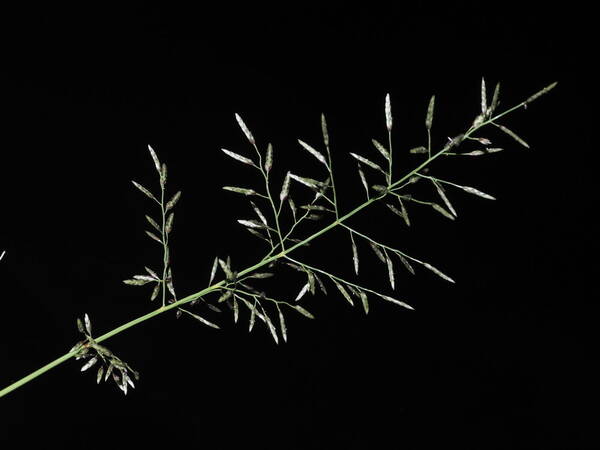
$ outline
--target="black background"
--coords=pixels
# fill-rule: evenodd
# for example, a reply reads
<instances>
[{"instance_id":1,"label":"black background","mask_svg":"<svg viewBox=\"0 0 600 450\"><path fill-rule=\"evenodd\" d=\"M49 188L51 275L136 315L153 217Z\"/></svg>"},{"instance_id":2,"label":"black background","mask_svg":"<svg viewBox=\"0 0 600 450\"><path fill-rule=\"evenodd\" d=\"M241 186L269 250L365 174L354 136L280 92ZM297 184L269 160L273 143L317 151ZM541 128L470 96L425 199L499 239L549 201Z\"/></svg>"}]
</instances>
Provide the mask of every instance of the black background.
<instances>
[{"instance_id":1,"label":"black background","mask_svg":"<svg viewBox=\"0 0 600 450\"><path fill-rule=\"evenodd\" d=\"M414 448L559 449L597 448L596 288L590 281L598 269L591 256L599 250L591 217L596 208L592 131L591 18L588 10L530 10L505 6L485 9L476 1L441 7L423 3L407 7L287 4L208 7L135 5L55 6L4 12L2 107L3 115L1 248L8 250L1 264L0 384L6 385L67 351L79 338L74 321L87 311L98 334L151 310L148 288L126 287L121 280L161 262L160 247L144 235L145 216L154 206L129 183L132 178L156 190L158 182L145 145L151 144L168 167L171 192L182 189L172 242L174 276L180 297L205 287L213 257L230 255L237 269L249 266L262 256L264 247L234 221L253 215L244 198L221 190L221 185L259 186L253 171L220 153L221 146L250 157L253 153L234 120L235 111L243 116L262 148L274 144L276 191L286 170L323 179L320 165L294 141L298 137L318 147L320 140L319 113L327 113L343 211L351 209L364 195L348 151L377 159L369 138L385 139L384 95L392 94L397 173L414 167L419 159L406 152L425 141L424 116L430 95L435 93L434 145L466 129L479 110L479 82L484 75L490 88L502 81L501 106L511 106L555 80L560 84L552 93L503 121L530 142L531 151L493 130L485 135L507 151L488 157L435 162L433 174L495 194L496 203L453 191L451 197L460 215L454 223L422 208L413 208L411 229L378 206L352 221L354 226L439 267L458 281L454 286L421 269L415 278L399 269L396 296L415 306L414 313L373 298L368 317L336 295L308 297L304 305L318 316L314 322L288 313L289 344L276 346L262 325L247 335L247 315L234 327L230 314L203 313L223 326L220 332L169 312L113 338L106 345L141 372L139 384L126 398L111 384L96 386L93 373L79 374L79 365L69 361L0 400L2 440L26 442L42 439L59 446L84 445L196 444L211 448ZM349 239L339 230L318 240L297 256L353 280ZM361 282L391 295L384 268L365 244L361 246ZM283 272L264 288L289 298L304 284L295 272ZM301 200L304 190L294 185L294 196Z\"/></svg>"}]
</instances>

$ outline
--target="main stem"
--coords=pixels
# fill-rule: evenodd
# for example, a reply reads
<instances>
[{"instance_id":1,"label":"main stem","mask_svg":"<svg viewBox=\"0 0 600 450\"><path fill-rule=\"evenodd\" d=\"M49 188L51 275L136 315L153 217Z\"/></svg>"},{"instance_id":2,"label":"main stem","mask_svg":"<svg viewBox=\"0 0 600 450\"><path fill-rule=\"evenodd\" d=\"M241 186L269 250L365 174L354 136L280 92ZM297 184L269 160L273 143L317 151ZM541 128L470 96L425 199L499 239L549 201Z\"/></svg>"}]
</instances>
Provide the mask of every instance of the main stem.
<instances>
[{"instance_id":1,"label":"main stem","mask_svg":"<svg viewBox=\"0 0 600 450\"><path fill-rule=\"evenodd\" d=\"M384 192L378 196L371 198L317 232L289 248L284 250L277 254L264 259L258 263L239 272L237 277L241 277L259 268L283 257L334 228L371 204L385 197L388 192ZM98 343L108 339L136 325L168 311L179 307L218 289L225 284L225 279L200 291L168 305L164 305L158 309L130 321L94 339ZM1 390L0 389L0 398L66 361L77 354L78 349L65 354ZM389 191L420 171L440 156L444 154L446 150L441 150L426 160L414 169L395 182L388 186ZM479 125L471 128L465 133L464 138L468 137L480 128L525 105L525 101L483 122Z\"/></svg>"}]
</instances>

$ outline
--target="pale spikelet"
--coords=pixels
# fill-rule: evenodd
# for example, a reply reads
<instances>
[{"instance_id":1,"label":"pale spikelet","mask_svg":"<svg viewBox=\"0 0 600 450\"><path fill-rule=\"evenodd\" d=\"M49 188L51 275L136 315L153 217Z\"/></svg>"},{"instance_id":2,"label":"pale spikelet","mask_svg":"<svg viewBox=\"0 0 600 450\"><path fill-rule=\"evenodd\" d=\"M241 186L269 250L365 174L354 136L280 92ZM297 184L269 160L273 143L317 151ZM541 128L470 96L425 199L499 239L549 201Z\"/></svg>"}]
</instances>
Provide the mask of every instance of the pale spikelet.
<instances>
[{"instance_id":1,"label":"pale spikelet","mask_svg":"<svg viewBox=\"0 0 600 450\"><path fill-rule=\"evenodd\" d=\"M396 252L396 253L400 260L409 272L414 275L415 273L414 269L412 266L404 256L400 253Z\"/></svg>"},{"instance_id":2,"label":"pale spikelet","mask_svg":"<svg viewBox=\"0 0 600 450\"><path fill-rule=\"evenodd\" d=\"M150 301L151 301L155 300L158 296L160 291L160 284L156 284L156 285L153 290L151 296Z\"/></svg>"},{"instance_id":3,"label":"pale spikelet","mask_svg":"<svg viewBox=\"0 0 600 450\"><path fill-rule=\"evenodd\" d=\"M149 145L148 144L148 149L154 162L156 169L159 175L161 174L161 165L157 156L155 152L151 146Z\"/></svg>"},{"instance_id":4,"label":"pale spikelet","mask_svg":"<svg viewBox=\"0 0 600 450\"><path fill-rule=\"evenodd\" d=\"M390 94L388 93L385 98L385 107L386 125L388 132L391 132L392 128L392 118L391 105Z\"/></svg>"},{"instance_id":5,"label":"pale spikelet","mask_svg":"<svg viewBox=\"0 0 600 450\"><path fill-rule=\"evenodd\" d=\"M297 208L295 204L295 203L291 197L288 198L288 203L292 212L293 217L294 219L294 223L296 220Z\"/></svg>"},{"instance_id":6,"label":"pale spikelet","mask_svg":"<svg viewBox=\"0 0 600 450\"><path fill-rule=\"evenodd\" d=\"M305 210L314 211L321 211L334 212L333 210L324 206L320 205L314 205L310 204L312 205L301 205L300 208Z\"/></svg>"},{"instance_id":7,"label":"pale spikelet","mask_svg":"<svg viewBox=\"0 0 600 450\"><path fill-rule=\"evenodd\" d=\"M480 191L474 188L466 186L461 186L460 188L469 193L475 195L479 196L483 198L491 200L495 200L495 197Z\"/></svg>"},{"instance_id":8,"label":"pale spikelet","mask_svg":"<svg viewBox=\"0 0 600 450\"><path fill-rule=\"evenodd\" d=\"M380 166L373 162L357 154L350 152L350 155L359 161L368 166L385 174L386 173Z\"/></svg>"},{"instance_id":9,"label":"pale spikelet","mask_svg":"<svg viewBox=\"0 0 600 450\"><path fill-rule=\"evenodd\" d=\"M100 366L97 372L97 379L96 377L97 384L99 384L102 378L104 371L104 367L102 366Z\"/></svg>"},{"instance_id":10,"label":"pale spikelet","mask_svg":"<svg viewBox=\"0 0 600 450\"><path fill-rule=\"evenodd\" d=\"M406 209L404 205L404 204L400 198L398 198L399 203L401 208L402 216L404 219L407 226L410 226L410 220Z\"/></svg>"},{"instance_id":11,"label":"pale spikelet","mask_svg":"<svg viewBox=\"0 0 600 450\"><path fill-rule=\"evenodd\" d=\"M147 220L157 231L161 232L161 230L157 222L149 216L147 215L145 216Z\"/></svg>"},{"instance_id":12,"label":"pale spikelet","mask_svg":"<svg viewBox=\"0 0 600 450\"><path fill-rule=\"evenodd\" d=\"M498 82L495 87L493 95L491 104L489 110L489 114L493 113L499 104L500 84L500 82Z\"/></svg>"},{"instance_id":13,"label":"pale spikelet","mask_svg":"<svg viewBox=\"0 0 600 450\"><path fill-rule=\"evenodd\" d=\"M390 155L387 149L380 143L375 139L373 139L371 140L374 146L382 155L385 159L389 161L390 157Z\"/></svg>"},{"instance_id":14,"label":"pale spikelet","mask_svg":"<svg viewBox=\"0 0 600 450\"><path fill-rule=\"evenodd\" d=\"M314 319L314 315L313 315L300 305L294 305L293 307L300 313L306 317L312 319Z\"/></svg>"},{"instance_id":15,"label":"pale spikelet","mask_svg":"<svg viewBox=\"0 0 600 450\"><path fill-rule=\"evenodd\" d=\"M313 296L315 293L315 276L313 272L307 269L307 273L308 283L310 287L310 292Z\"/></svg>"},{"instance_id":16,"label":"pale spikelet","mask_svg":"<svg viewBox=\"0 0 600 450\"><path fill-rule=\"evenodd\" d=\"M181 196L181 191L179 191L170 199L165 208L165 212L167 212L174 207L177 203Z\"/></svg>"},{"instance_id":17,"label":"pale spikelet","mask_svg":"<svg viewBox=\"0 0 600 450\"><path fill-rule=\"evenodd\" d=\"M174 288L173 282L172 279L169 278L166 284L169 291L175 300L177 297Z\"/></svg>"},{"instance_id":18,"label":"pale spikelet","mask_svg":"<svg viewBox=\"0 0 600 450\"><path fill-rule=\"evenodd\" d=\"M386 204L387 207L393 212L404 219L404 214L394 206L390 204Z\"/></svg>"},{"instance_id":19,"label":"pale spikelet","mask_svg":"<svg viewBox=\"0 0 600 450\"><path fill-rule=\"evenodd\" d=\"M236 153L230 151L226 149L222 148L221 150L226 154L232 158L237 160L245 164L247 164L256 167L254 163L251 159L247 158Z\"/></svg>"},{"instance_id":20,"label":"pale spikelet","mask_svg":"<svg viewBox=\"0 0 600 450\"><path fill-rule=\"evenodd\" d=\"M361 182L365 190L367 197L368 199L369 197L369 190L367 181L361 166L360 163L357 163L359 176L361 180Z\"/></svg>"},{"instance_id":21,"label":"pale spikelet","mask_svg":"<svg viewBox=\"0 0 600 450\"><path fill-rule=\"evenodd\" d=\"M310 287L310 283L306 283L302 288L295 299L296 302L300 300L308 291Z\"/></svg>"},{"instance_id":22,"label":"pale spikelet","mask_svg":"<svg viewBox=\"0 0 600 450\"><path fill-rule=\"evenodd\" d=\"M482 77L481 86L481 112L483 116L485 116L487 112L487 94L486 85L484 77Z\"/></svg>"},{"instance_id":23,"label":"pale spikelet","mask_svg":"<svg viewBox=\"0 0 600 450\"><path fill-rule=\"evenodd\" d=\"M351 294L359 298L360 296L360 290L354 286L350 285L347 285L348 290L350 290Z\"/></svg>"},{"instance_id":24,"label":"pale spikelet","mask_svg":"<svg viewBox=\"0 0 600 450\"><path fill-rule=\"evenodd\" d=\"M458 135L453 137L454 138L448 137L448 143L444 146L443 150L444 152L454 147L459 145L464 139L465 134L462 134L462 133Z\"/></svg>"},{"instance_id":25,"label":"pale spikelet","mask_svg":"<svg viewBox=\"0 0 600 450\"><path fill-rule=\"evenodd\" d=\"M369 244L379 259L384 263L386 263L386 260L384 255L379 248L380 247L376 244L372 242L369 242Z\"/></svg>"},{"instance_id":26,"label":"pale spikelet","mask_svg":"<svg viewBox=\"0 0 600 450\"><path fill-rule=\"evenodd\" d=\"M472 124L471 128L477 128L481 126L485 120L485 116L483 114L479 114L474 120Z\"/></svg>"},{"instance_id":27,"label":"pale spikelet","mask_svg":"<svg viewBox=\"0 0 600 450\"><path fill-rule=\"evenodd\" d=\"M306 177L301 177L291 173L290 172L289 177L302 184L314 190L318 190L320 185L322 186L324 184L316 180Z\"/></svg>"},{"instance_id":28,"label":"pale spikelet","mask_svg":"<svg viewBox=\"0 0 600 450\"><path fill-rule=\"evenodd\" d=\"M83 366L82 366L81 370L82 372L87 370L91 367L98 361L98 357L93 357Z\"/></svg>"},{"instance_id":29,"label":"pale spikelet","mask_svg":"<svg viewBox=\"0 0 600 450\"><path fill-rule=\"evenodd\" d=\"M411 310L414 310L414 308L408 304L404 302L388 296L384 295L380 295L380 297L384 298L386 300L404 307Z\"/></svg>"},{"instance_id":30,"label":"pale spikelet","mask_svg":"<svg viewBox=\"0 0 600 450\"><path fill-rule=\"evenodd\" d=\"M321 126L324 144L326 148L329 148L329 136L325 116L322 112L321 117Z\"/></svg>"},{"instance_id":31,"label":"pale spikelet","mask_svg":"<svg viewBox=\"0 0 600 450\"><path fill-rule=\"evenodd\" d=\"M351 244L352 244L353 262L354 266L355 274L358 275L359 269L359 259L357 247L353 236L353 234L350 230Z\"/></svg>"},{"instance_id":32,"label":"pale spikelet","mask_svg":"<svg viewBox=\"0 0 600 450\"><path fill-rule=\"evenodd\" d=\"M268 327L271 334L276 344L280 343L279 342L278 336L275 327L263 307L263 314Z\"/></svg>"},{"instance_id":33,"label":"pale spikelet","mask_svg":"<svg viewBox=\"0 0 600 450\"><path fill-rule=\"evenodd\" d=\"M556 86L558 82L554 82L544 88L531 96L525 101L525 105L526 104L530 103L538 98L543 95L547 93L551 90Z\"/></svg>"},{"instance_id":34,"label":"pale spikelet","mask_svg":"<svg viewBox=\"0 0 600 450\"><path fill-rule=\"evenodd\" d=\"M434 112L435 100L435 95L431 95L433 96L430 99L429 104L427 109L426 122L426 126L427 130L431 130Z\"/></svg>"},{"instance_id":35,"label":"pale spikelet","mask_svg":"<svg viewBox=\"0 0 600 450\"><path fill-rule=\"evenodd\" d=\"M222 189L233 192L242 194L248 196L255 195L259 194L257 192L252 189L232 186L223 186Z\"/></svg>"},{"instance_id":36,"label":"pale spikelet","mask_svg":"<svg viewBox=\"0 0 600 450\"><path fill-rule=\"evenodd\" d=\"M106 382L112 373L113 369L114 369L114 365L112 364L110 364L106 372L105 371L104 382Z\"/></svg>"},{"instance_id":37,"label":"pale spikelet","mask_svg":"<svg viewBox=\"0 0 600 450\"><path fill-rule=\"evenodd\" d=\"M310 153L324 165L328 168L328 165L326 160L324 156L318 151L308 144L303 141L299 139L298 138L298 143L306 150Z\"/></svg>"},{"instance_id":38,"label":"pale spikelet","mask_svg":"<svg viewBox=\"0 0 600 450\"><path fill-rule=\"evenodd\" d=\"M160 184L163 189L165 187L167 179L167 167L165 163L164 162L161 166L160 179Z\"/></svg>"},{"instance_id":39,"label":"pale spikelet","mask_svg":"<svg viewBox=\"0 0 600 450\"><path fill-rule=\"evenodd\" d=\"M281 333L283 338L284 342L287 342L287 329L284 317L282 312L279 307L279 305L277 305Z\"/></svg>"},{"instance_id":40,"label":"pale spikelet","mask_svg":"<svg viewBox=\"0 0 600 450\"><path fill-rule=\"evenodd\" d=\"M235 296L233 301L234 319L234 323L236 323L238 322L239 314L239 305L237 300L237 296Z\"/></svg>"},{"instance_id":41,"label":"pale spikelet","mask_svg":"<svg viewBox=\"0 0 600 450\"><path fill-rule=\"evenodd\" d=\"M212 282L213 281L217 271L219 261L219 257L215 257L211 270L210 276L208 284L210 286Z\"/></svg>"},{"instance_id":42,"label":"pale spikelet","mask_svg":"<svg viewBox=\"0 0 600 450\"><path fill-rule=\"evenodd\" d=\"M290 175L292 174L288 171L284 180L280 194L279 198L281 203L286 199L289 193L290 179Z\"/></svg>"},{"instance_id":43,"label":"pale spikelet","mask_svg":"<svg viewBox=\"0 0 600 450\"><path fill-rule=\"evenodd\" d=\"M159 203L160 203L157 199L150 191L145 188L140 184L135 181L131 180L135 187L137 188L146 195L153 200Z\"/></svg>"},{"instance_id":44,"label":"pale spikelet","mask_svg":"<svg viewBox=\"0 0 600 450\"><path fill-rule=\"evenodd\" d=\"M227 279L229 280L233 279L233 273L231 269L230 257L228 256L226 260L225 261L219 258L218 261L221 268L225 274Z\"/></svg>"},{"instance_id":45,"label":"pale spikelet","mask_svg":"<svg viewBox=\"0 0 600 450\"><path fill-rule=\"evenodd\" d=\"M191 316L202 323L208 326L216 329L220 329L221 328L217 325L211 322L196 314L190 312L186 310L183 311L187 313Z\"/></svg>"},{"instance_id":46,"label":"pale spikelet","mask_svg":"<svg viewBox=\"0 0 600 450\"><path fill-rule=\"evenodd\" d=\"M88 335L92 336L92 330L91 321L87 313L84 316L85 329L86 329Z\"/></svg>"},{"instance_id":47,"label":"pale spikelet","mask_svg":"<svg viewBox=\"0 0 600 450\"><path fill-rule=\"evenodd\" d=\"M328 295L327 292L326 288L323 282L318 276L317 274L313 274L321 291L322 291L324 295Z\"/></svg>"},{"instance_id":48,"label":"pale spikelet","mask_svg":"<svg viewBox=\"0 0 600 450\"><path fill-rule=\"evenodd\" d=\"M414 154L423 154L428 153L428 149L427 148L423 146L418 146L420 147L416 147L409 150L409 153Z\"/></svg>"},{"instance_id":49,"label":"pale spikelet","mask_svg":"<svg viewBox=\"0 0 600 450\"><path fill-rule=\"evenodd\" d=\"M447 197L442 187L439 183L433 182L434 185L441 199L442 199L446 206L454 216L458 216L453 206Z\"/></svg>"},{"instance_id":50,"label":"pale spikelet","mask_svg":"<svg viewBox=\"0 0 600 450\"><path fill-rule=\"evenodd\" d=\"M145 231L145 232L149 237L158 242L162 244L163 243L162 239L161 239L153 233L149 231Z\"/></svg>"},{"instance_id":51,"label":"pale spikelet","mask_svg":"<svg viewBox=\"0 0 600 450\"><path fill-rule=\"evenodd\" d=\"M432 208L449 219L454 220L455 220L455 216L450 213L443 208L443 207L436 203L432 203L431 206Z\"/></svg>"},{"instance_id":52,"label":"pale spikelet","mask_svg":"<svg viewBox=\"0 0 600 450\"><path fill-rule=\"evenodd\" d=\"M274 273L268 272L259 272L248 275L244 278L263 279L270 278L274 276Z\"/></svg>"},{"instance_id":53,"label":"pale spikelet","mask_svg":"<svg viewBox=\"0 0 600 450\"><path fill-rule=\"evenodd\" d=\"M218 298L217 302L220 303L221 303L227 300L233 296L231 295L233 295L231 291L226 291Z\"/></svg>"},{"instance_id":54,"label":"pale spikelet","mask_svg":"<svg viewBox=\"0 0 600 450\"><path fill-rule=\"evenodd\" d=\"M469 152L461 153L456 153L452 155L463 156L478 156L485 155L502 151L505 150L502 148L485 148L487 149L479 150L474 150Z\"/></svg>"},{"instance_id":55,"label":"pale spikelet","mask_svg":"<svg viewBox=\"0 0 600 450\"><path fill-rule=\"evenodd\" d=\"M269 143L267 149L265 165L265 170L267 174L269 173L272 168L273 164L273 148L271 143Z\"/></svg>"},{"instance_id":56,"label":"pale spikelet","mask_svg":"<svg viewBox=\"0 0 600 450\"><path fill-rule=\"evenodd\" d=\"M170 234L172 230L174 217L174 212L171 212L167 219L165 227L165 230L166 234Z\"/></svg>"},{"instance_id":57,"label":"pale spikelet","mask_svg":"<svg viewBox=\"0 0 600 450\"><path fill-rule=\"evenodd\" d=\"M359 296L360 296L364 311L365 311L365 314L368 314L369 310L369 304L367 294L363 291L359 291Z\"/></svg>"},{"instance_id":58,"label":"pale spikelet","mask_svg":"<svg viewBox=\"0 0 600 450\"><path fill-rule=\"evenodd\" d=\"M284 261L284 264L292 268L297 271L301 272L305 272L306 271L304 267L297 264L286 261Z\"/></svg>"},{"instance_id":59,"label":"pale spikelet","mask_svg":"<svg viewBox=\"0 0 600 450\"><path fill-rule=\"evenodd\" d=\"M148 275L134 275L134 279L149 282L157 281L157 277L152 276Z\"/></svg>"},{"instance_id":60,"label":"pale spikelet","mask_svg":"<svg viewBox=\"0 0 600 450\"><path fill-rule=\"evenodd\" d=\"M123 384L119 378L119 376L114 372L113 371L112 376L113 380L119 389L123 391L126 396L127 389L123 386Z\"/></svg>"},{"instance_id":61,"label":"pale spikelet","mask_svg":"<svg viewBox=\"0 0 600 450\"><path fill-rule=\"evenodd\" d=\"M255 142L254 138L252 134L240 116L239 116L236 112L235 117L240 127L248 140L252 145L256 145Z\"/></svg>"},{"instance_id":62,"label":"pale spikelet","mask_svg":"<svg viewBox=\"0 0 600 450\"><path fill-rule=\"evenodd\" d=\"M334 283L338 289L342 294L345 299L353 306L354 306L352 299L346 290L338 281L333 278L331 278Z\"/></svg>"},{"instance_id":63,"label":"pale spikelet","mask_svg":"<svg viewBox=\"0 0 600 450\"><path fill-rule=\"evenodd\" d=\"M446 275L442 272L428 263L421 263L422 265L437 275L446 280L450 282L455 283L453 279Z\"/></svg>"},{"instance_id":64,"label":"pale spikelet","mask_svg":"<svg viewBox=\"0 0 600 450\"><path fill-rule=\"evenodd\" d=\"M516 141L522 145L527 148L530 148L529 144L526 142L524 140L511 130L504 126L499 124L493 124L500 129L505 133L511 137Z\"/></svg>"},{"instance_id":65,"label":"pale spikelet","mask_svg":"<svg viewBox=\"0 0 600 450\"><path fill-rule=\"evenodd\" d=\"M249 321L249 327L248 331L251 332L255 323L256 313L257 315L256 307L256 303L249 309L251 309L251 313Z\"/></svg>"},{"instance_id":66,"label":"pale spikelet","mask_svg":"<svg viewBox=\"0 0 600 450\"><path fill-rule=\"evenodd\" d=\"M135 388L135 386L133 382L127 373L124 373L124 377L129 385L133 388Z\"/></svg>"},{"instance_id":67,"label":"pale spikelet","mask_svg":"<svg viewBox=\"0 0 600 450\"><path fill-rule=\"evenodd\" d=\"M265 228L265 225L255 220L248 220L240 219L236 221L244 226L251 228L255 228L260 229Z\"/></svg>"},{"instance_id":68,"label":"pale spikelet","mask_svg":"<svg viewBox=\"0 0 600 450\"><path fill-rule=\"evenodd\" d=\"M254 235L254 236L266 241L266 242L271 243L271 240L266 236L260 232L255 229L246 227L245 230L247 230L250 234Z\"/></svg>"},{"instance_id":69,"label":"pale spikelet","mask_svg":"<svg viewBox=\"0 0 600 450\"><path fill-rule=\"evenodd\" d=\"M268 225L267 220L263 213L260 210L255 203L251 201L251 205L253 208L255 212L263 224L266 226Z\"/></svg>"},{"instance_id":70,"label":"pale spikelet","mask_svg":"<svg viewBox=\"0 0 600 450\"><path fill-rule=\"evenodd\" d=\"M81 347L85 342L86 341L78 341L69 351L69 353L76 351L74 350L79 350ZM83 332L83 328L81 328L80 332ZM80 319L78 319L78 322L80 322Z\"/></svg>"},{"instance_id":71,"label":"pale spikelet","mask_svg":"<svg viewBox=\"0 0 600 450\"><path fill-rule=\"evenodd\" d=\"M395 288L395 281L393 265L391 258L386 254L385 256L386 260L386 263L388 271L388 275L390 283L392 290L396 289Z\"/></svg>"},{"instance_id":72,"label":"pale spikelet","mask_svg":"<svg viewBox=\"0 0 600 450\"><path fill-rule=\"evenodd\" d=\"M133 279L123 280L123 283L128 285L137 286L142 286L153 280L150 280L138 279L134 277Z\"/></svg>"}]
</instances>

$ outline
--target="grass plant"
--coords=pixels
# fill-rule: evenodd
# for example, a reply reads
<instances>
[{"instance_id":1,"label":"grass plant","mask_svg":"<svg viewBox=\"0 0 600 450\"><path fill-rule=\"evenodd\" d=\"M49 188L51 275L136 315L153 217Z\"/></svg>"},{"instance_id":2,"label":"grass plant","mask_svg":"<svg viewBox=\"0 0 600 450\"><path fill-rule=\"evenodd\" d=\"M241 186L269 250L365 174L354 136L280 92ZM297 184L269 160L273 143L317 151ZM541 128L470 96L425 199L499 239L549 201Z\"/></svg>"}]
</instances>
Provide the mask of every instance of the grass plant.
<instances>
[{"instance_id":1,"label":"grass plant","mask_svg":"<svg viewBox=\"0 0 600 450\"><path fill-rule=\"evenodd\" d=\"M417 160L412 169L400 174L394 165L392 105L390 95L386 95L384 104L385 144L373 138L373 155L349 154L357 163L358 179L364 188L366 198L349 211L341 211L326 117L321 115L322 143L308 143L299 139L298 147L312 156L324 173L318 180L287 169L280 184L273 181L273 172L277 159L272 144L259 145L241 117L236 114L235 118L250 147L248 155L222 149L224 154L254 171L259 180L258 187L226 185L223 189L246 198L254 216L237 218L238 224L267 245L264 256L249 267L238 269L230 257L215 256L206 287L183 297L176 296L169 245L175 222L174 209L182 193L167 194L167 168L152 147L148 149L156 170L160 190L157 195L134 180L133 185L156 205L155 211L146 216L150 229L145 232L152 241L159 244L162 252L162 263L159 269L144 266L144 272L123 281L130 286L151 286L150 301L159 303L151 311L98 336L92 335L92 322L87 314L77 321L77 328L84 337L62 356L0 390L0 398L71 358L83 361L81 371L96 370L96 382L112 380L125 394L139 377L138 373L101 343L156 316L171 312L194 319L207 326L218 329L219 325L207 317L208 310L219 314L230 310L235 322L246 321L249 332L257 325L266 327L275 343L288 340L287 314L298 314L310 319L315 317L302 303L307 297L334 293L352 305L358 305L368 314L371 302L378 301L390 302L408 310L413 310L409 300L397 295L388 295L383 288L375 289L347 279L329 269L309 264L294 252L334 229L347 235L355 274L359 276L361 252L366 248L376 256L387 276L391 290L395 290L398 270L406 270L412 275L422 268L453 284L453 279L432 264L371 237L368 230L361 230L349 225L348 220L375 203L382 203L408 227L412 223L408 212L413 208L427 208L451 220L458 216L450 199L454 192L463 192L488 200L495 198L476 188L432 175L431 164L441 158L487 156L503 149L491 146L491 141L480 132L497 128L523 148L530 148L526 141L499 121L514 111L527 108L530 103L555 87L553 83L512 107L499 112L501 84L497 84L489 102L485 79L481 81L481 111L468 124L465 130L446 140L437 150L432 147L432 136L436 97L431 96L424 118L427 139L424 145L409 150ZM287 270L301 272L306 279L286 298L277 298L269 294L260 280L283 276ZM433 198L415 197L410 188L417 183L430 185ZM300 235L304 224L315 222L323 224L317 231L307 236ZM312 201L304 204L294 197L299 189L311 192Z\"/></svg>"}]
</instances>

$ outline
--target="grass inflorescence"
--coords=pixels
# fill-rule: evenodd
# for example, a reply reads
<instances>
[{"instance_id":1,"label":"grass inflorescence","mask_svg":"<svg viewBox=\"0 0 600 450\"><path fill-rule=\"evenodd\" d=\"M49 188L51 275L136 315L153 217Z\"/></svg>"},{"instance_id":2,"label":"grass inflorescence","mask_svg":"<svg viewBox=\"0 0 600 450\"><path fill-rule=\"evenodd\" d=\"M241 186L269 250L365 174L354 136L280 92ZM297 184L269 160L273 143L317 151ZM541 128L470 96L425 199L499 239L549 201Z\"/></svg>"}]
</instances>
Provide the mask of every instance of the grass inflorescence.
<instances>
[{"instance_id":1,"label":"grass inflorescence","mask_svg":"<svg viewBox=\"0 0 600 450\"><path fill-rule=\"evenodd\" d=\"M392 291L396 290L399 269L415 275L419 266L448 282L455 282L449 275L432 264L370 236L370 230L361 230L348 224L348 220L372 204L381 202L407 227L411 226L410 212L414 208L425 208L452 221L459 215L451 200L453 193L461 191L488 200L494 200L493 196L476 188L431 175L431 162L442 157L484 156L502 151L479 132L496 128L525 148L529 148L529 144L499 120L516 110L523 108L555 87L556 82L530 96L524 101L499 113L501 84L497 83L489 102L486 81L481 79L481 110L464 131L448 138L437 152L431 147L436 97L431 95L425 114L426 143L406 152L418 159L413 169L398 176L393 165L394 151L392 145L393 120L391 96L385 95L384 110L386 139L372 139L375 156L349 153L356 162L359 179L367 199L348 212L341 211L326 117L321 115L321 142L316 143L298 139L299 149L309 154L322 170L322 176L315 178L284 168L281 183L273 182L272 174L277 165L277 155L271 143L260 145L240 115L234 116L250 147L250 154L222 149L224 154L254 171L260 181L257 186L223 186L224 190L243 197L249 203L251 215L236 218L238 224L266 245L265 253L255 264L240 270L230 257L215 256L206 288L181 298L175 292L169 243L174 223L174 208L181 196L180 190L168 198L166 193L167 169L151 146L147 147L158 175L160 191L158 195L135 181L133 185L158 206L159 215L145 215L151 229L146 231L148 237L162 246L162 266L159 271L144 265L145 272L123 281L130 286L152 285L151 302L161 297L159 307L100 336L92 337L91 322L87 314L76 325L85 338L65 354L0 391L3 396L70 358L84 359L83 371L97 365L97 382L111 378L125 394L139 374L99 343L125 330L171 310L178 316L190 317L211 328L220 328L217 324L191 309L199 303L217 313L222 313L225 305L236 323L246 319L249 333L260 323L277 343L288 340L290 333L285 317L292 312L313 320L314 314L303 304L309 296L334 294L353 306L360 305L367 315L373 301L386 301L413 311L410 299L346 279L340 274L323 267L318 267L292 253L333 229L348 234L349 264L358 277L365 248L379 261ZM275 297L265 289L263 280L282 276L286 270L303 273L303 281L284 298ZM316 232L302 238L299 232L307 223L323 223ZM416 184L429 186L430 197L417 196L410 190ZM300 190L308 191L312 196L311 202L300 201Z\"/></svg>"}]
</instances>

